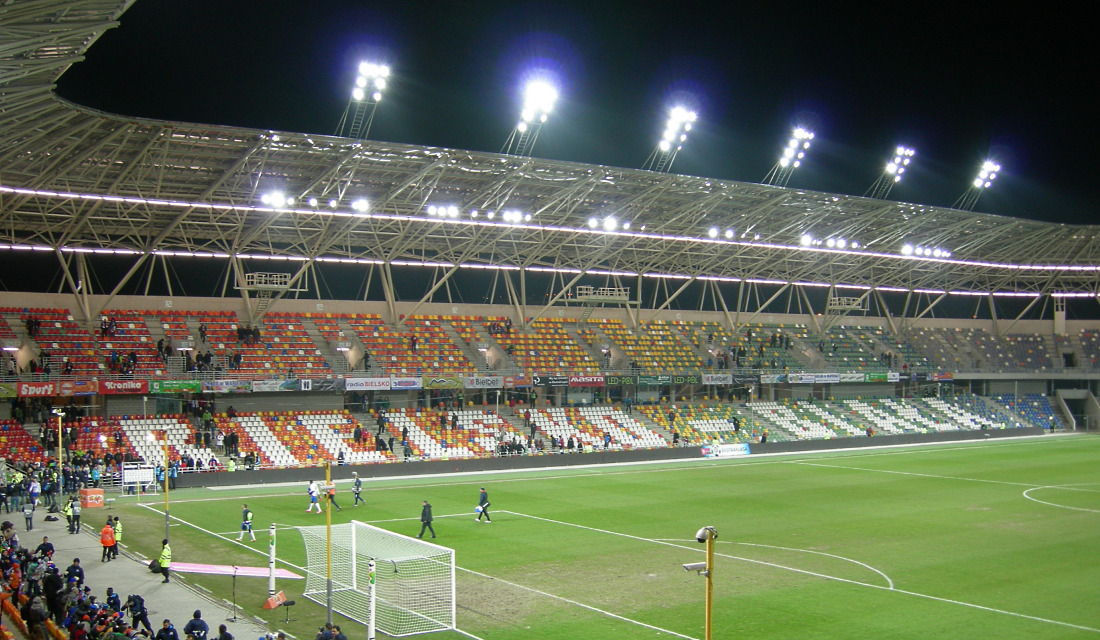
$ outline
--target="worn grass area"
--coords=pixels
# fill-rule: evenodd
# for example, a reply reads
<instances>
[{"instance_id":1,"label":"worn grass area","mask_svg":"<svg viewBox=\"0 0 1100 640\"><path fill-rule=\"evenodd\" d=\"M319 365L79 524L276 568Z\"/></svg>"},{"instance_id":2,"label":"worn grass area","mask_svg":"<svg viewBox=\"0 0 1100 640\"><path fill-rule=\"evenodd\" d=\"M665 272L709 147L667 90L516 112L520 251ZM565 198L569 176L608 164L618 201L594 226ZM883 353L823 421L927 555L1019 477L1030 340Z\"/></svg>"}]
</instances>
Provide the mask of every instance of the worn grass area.
<instances>
[{"instance_id":1,"label":"worn grass area","mask_svg":"<svg viewBox=\"0 0 1100 640\"><path fill-rule=\"evenodd\" d=\"M1100 538L1100 437L1074 436L983 443L733 460L369 482L367 505L352 509L350 493L341 485L342 512L332 514L335 524L356 518L408 536L417 534L420 499L433 502L439 544L456 548L459 628L478 638L703 638L703 578L683 571L681 564L703 560L703 547L692 539L700 525L716 526L714 638L1100 638L1100 608L1090 604L1100 573L1095 557ZM267 523L278 523L279 560L298 566L304 562L304 547L291 526L323 523L325 517L306 513L305 487L263 487L224 491L193 489L172 494L173 544L176 560L265 566ZM266 579L238 579L237 598L246 610L301 638L312 637L325 612L300 598L301 581L283 581L278 586L296 601L290 625L282 624L284 611L263 612ZM153 500L147 508L131 504L114 507L126 518L127 542L147 555L155 552L163 533L163 504ZM240 546L217 535L235 538L244 500L256 514L258 542ZM478 486L487 486L494 506L493 524L473 523ZM188 579L228 599L231 579L192 575Z\"/></svg>"}]
</instances>

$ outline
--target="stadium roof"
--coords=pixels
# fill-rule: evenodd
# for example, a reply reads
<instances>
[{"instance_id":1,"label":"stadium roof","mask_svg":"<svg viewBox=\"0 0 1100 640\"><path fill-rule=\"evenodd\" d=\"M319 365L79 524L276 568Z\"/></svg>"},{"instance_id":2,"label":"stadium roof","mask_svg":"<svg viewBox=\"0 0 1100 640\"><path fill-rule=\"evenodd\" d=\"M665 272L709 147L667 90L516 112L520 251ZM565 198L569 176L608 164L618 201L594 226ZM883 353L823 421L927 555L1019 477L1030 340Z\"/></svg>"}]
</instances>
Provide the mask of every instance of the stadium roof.
<instances>
[{"instance_id":1,"label":"stadium roof","mask_svg":"<svg viewBox=\"0 0 1100 640\"><path fill-rule=\"evenodd\" d=\"M892 201L630 169L344 138L129 118L96 111L60 99L53 84L133 2L100 0L16 0L0 7L5 46L0 51L0 250L32 250L64 256L101 252L129 258L136 266L153 255L203 255L249 262L275 257L299 264L354 263L584 272L617 276L651 275L782 284L824 284L920 292L1095 293L1100 289L1100 227L1046 223ZM950 250L951 257L901 255L904 245ZM629 230L606 231L588 223L609 216L632 223ZM294 203L266 205L263 198L277 191ZM842 239L846 248L829 248L825 241ZM522 217L506 222L504 212Z\"/></svg>"}]
</instances>

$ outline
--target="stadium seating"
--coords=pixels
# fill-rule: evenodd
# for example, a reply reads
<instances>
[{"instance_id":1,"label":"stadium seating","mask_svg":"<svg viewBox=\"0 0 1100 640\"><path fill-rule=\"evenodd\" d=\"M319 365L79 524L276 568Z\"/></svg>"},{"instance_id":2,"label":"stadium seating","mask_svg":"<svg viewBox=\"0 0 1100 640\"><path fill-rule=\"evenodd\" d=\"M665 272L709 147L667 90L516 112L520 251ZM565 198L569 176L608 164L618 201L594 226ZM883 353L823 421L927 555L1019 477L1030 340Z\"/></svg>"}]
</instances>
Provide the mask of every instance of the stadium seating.
<instances>
[{"instance_id":1,"label":"stadium seating","mask_svg":"<svg viewBox=\"0 0 1100 640\"><path fill-rule=\"evenodd\" d=\"M586 350L575 342L566 330L562 319L554 318L541 318L532 322L530 332L521 332L517 326L510 331L493 335L493 337L515 361L520 367L536 373L553 373L598 371L603 366L591 358ZM482 323L487 332L491 324L503 324L505 318L488 318Z\"/></svg>"},{"instance_id":2,"label":"stadium seating","mask_svg":"<svg viewBox=\"0 0 1100 640\"><path fill-rule=\"evenodd\" d=\"M685 339L673 334L669 324L657 321L636 329L628 329L620 319L587 319L588 326L603 332L614 344L620 348L637 369L649 373L676 371L692 371L699 370L703 364L700 359L686 343Z\"/></svg>"},{"instance_id":3,"label":"stadium seating","mask_svg":"<svg viewBox=\"0 0 1100 640\"><path fill-rule=\"evenodd\" d=\"M141 416L122 415L99 422L95 428L108 437L113 433L115 423L121 428L136 454L150 464L159 464L163 459L163 433L167 432L168 438L169 457L175 461L185 454L197 460L202 460L204 464L216 455L211 449L197 446L196 434L189 420L181 415ZM149 438L150 433L154 434L153 438Z\"/></svg>"},{"instance_id":4,"label":"stadium seating","mask_svg":"<svg viewBox=\"0 0 1100 640\"><path fill-rule=\"evenodd\" d=\"M1026 421L1021 426L1029 425L1047 429L1063 429L1064 425L1055 413L1048 397L1043 394L1027 394L1018 397L1014 394L1001 394L993 396L993 400L1000 403L1014 415Z\"/></svg>"},{"instance_id":5,"label":"stadium seating","mask_svg":"<svg viewBox=\"0 0 1100 640\"><path fill-rule=\"evenodd\" d=\"M0 420L0 457L30 462L44 462L46 458L50 457L48 452L45 452L39 441L30 435L23 426L16 421L11 419Z\"/></svg>"}]
</instances>

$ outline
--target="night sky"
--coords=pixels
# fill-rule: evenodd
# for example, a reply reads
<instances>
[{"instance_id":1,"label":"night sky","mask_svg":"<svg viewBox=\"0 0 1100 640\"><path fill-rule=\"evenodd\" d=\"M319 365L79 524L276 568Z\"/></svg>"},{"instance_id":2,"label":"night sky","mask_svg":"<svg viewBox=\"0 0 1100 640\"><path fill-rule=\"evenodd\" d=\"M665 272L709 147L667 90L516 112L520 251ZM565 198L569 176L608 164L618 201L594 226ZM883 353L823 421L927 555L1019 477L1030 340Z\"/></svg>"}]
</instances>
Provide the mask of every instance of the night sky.
<instances>
[{"instance_id":1,"label":"night sky","mask_svg":"<svg viewBox=\"0 0 1100 640\"><path fill-rule=\"evenodd\" d=\"M115 29L104 35L60 80L58 93L76 102L125 115L309 133L333 133L347 102L359 60L388 62L394 71L369 136L373 139L498 153L518 119L524 75L538 69L558 77L561 97L533 150L537 157L640 168L660 136L669 107L679 101L698 110L699 120L672 168L678 173L760 183L779 157L793 125L805 125L817 134L807 162L790 180L791 187L860 195L875 181L898 143L917 148L915 164L890 199L949 207L968 187L983 159L991 156L1003 164L1003 173L975 209L997 214L1070 223L1100 223L1092 185L1100 167L1090 147L1096 136L1087 59L1096 59L1092 21L1047 7L1026 12L988 3L861 3L529 2L401 2L269 0L138 0Z\"/></svg>"}]
</instances>

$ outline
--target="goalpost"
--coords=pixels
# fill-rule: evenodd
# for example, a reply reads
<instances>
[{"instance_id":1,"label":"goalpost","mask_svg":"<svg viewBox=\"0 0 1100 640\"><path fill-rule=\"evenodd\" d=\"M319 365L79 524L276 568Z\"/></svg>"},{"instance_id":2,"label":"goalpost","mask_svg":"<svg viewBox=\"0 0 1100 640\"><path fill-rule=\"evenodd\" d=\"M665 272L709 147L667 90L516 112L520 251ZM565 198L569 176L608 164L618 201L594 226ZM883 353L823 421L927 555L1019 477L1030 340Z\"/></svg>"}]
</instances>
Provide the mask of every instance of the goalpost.
<instances>
[{"instance_id":1,"label":"goalpost","mask_svg":"<svg viewBox=\"0 0 1100 640\"><path fill-rule=\"evenodd\" d=\"M331 525L332 610L392 636L405 636L455 628L456 607L454 550L388 531L354 520L348 524ZM307 553L305 597L325 607L327 598L326 525L299 527Z\"/></svg>"}]
</instances>

